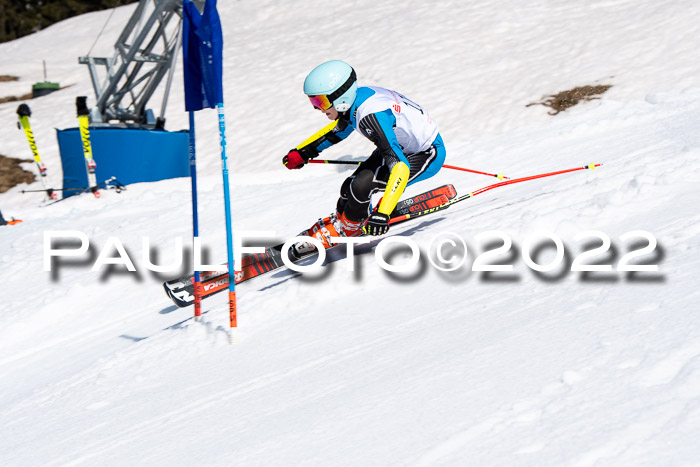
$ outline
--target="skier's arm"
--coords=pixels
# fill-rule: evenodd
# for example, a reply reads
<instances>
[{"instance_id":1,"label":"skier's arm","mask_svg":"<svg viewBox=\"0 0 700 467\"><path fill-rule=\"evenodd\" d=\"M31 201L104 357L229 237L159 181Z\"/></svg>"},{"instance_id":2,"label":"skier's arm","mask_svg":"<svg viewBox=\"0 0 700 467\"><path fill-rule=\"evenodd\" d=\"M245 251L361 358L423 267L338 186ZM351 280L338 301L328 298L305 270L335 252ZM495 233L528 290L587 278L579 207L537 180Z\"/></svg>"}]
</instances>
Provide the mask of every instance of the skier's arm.
<instances>
[{"instance_id":1,"label":"skier's arm","mask_svg":"<svg viewBox=\"0 0 700 467\"><path fill-rule=\"evenodd\" d=\"M379 213L389 216L396 206L407 185L410 171L408 162L397 139L394 131L396 120L391 110L370 114L363 118L359 124L360 130L371 140L375 143L382 153L385 163L390 168L390 174L385 192L378 209Z\"/></svg>"},{"instance_id":2,"label":"skier's arm","mask_svg":"<svg viewBox=\"0 0 700 467\"><path fill-rule=\"evenodd\" d=\"M296 149L300 151L313 149L317 155L322 151L346 138L352 133L353 129L349 124L347 120L339 119L332 122L328 125L299 145Z\"/></svg>"},{"instance_id":3,"label":"skier's arm","mask_svg":"<svg viewBox=\"0 0 700 467\"><path fill-rule=\"evenodd\" d=\"M339 119L334 121L313 135L288 153L283 159L283 164L290 169L296 169L300 168L311 159L317 157L320 152L334 144L343 140L351 133L353 129L346 120Z\"/></svg>"}]
</instances>

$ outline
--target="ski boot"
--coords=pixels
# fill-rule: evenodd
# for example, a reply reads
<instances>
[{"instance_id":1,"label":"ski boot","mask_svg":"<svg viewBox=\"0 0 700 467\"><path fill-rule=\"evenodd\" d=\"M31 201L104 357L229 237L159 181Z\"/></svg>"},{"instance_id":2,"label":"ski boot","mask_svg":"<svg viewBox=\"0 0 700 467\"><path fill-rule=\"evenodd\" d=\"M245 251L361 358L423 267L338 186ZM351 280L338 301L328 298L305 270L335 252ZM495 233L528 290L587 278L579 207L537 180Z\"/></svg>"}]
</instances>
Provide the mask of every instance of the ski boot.
<instances>
[{"instance_id":1,"label":"ski boot","mask_svg":"<svg viewBox=\"0 0 700 467\"><path fill-rule=\"evenodd\" d=\"M299 236L306 236L315 238L327 249L337 245L331 241L333 237L352 237L362 235L362 221L352 221L348 220L344 213L339 215L336 212L327 217L320 219L309 229L300 233ZM316 247L310 242L300 242L295 245L293 249L295 256L301 257L315 251Z\"/></svg>"}]
</instances>

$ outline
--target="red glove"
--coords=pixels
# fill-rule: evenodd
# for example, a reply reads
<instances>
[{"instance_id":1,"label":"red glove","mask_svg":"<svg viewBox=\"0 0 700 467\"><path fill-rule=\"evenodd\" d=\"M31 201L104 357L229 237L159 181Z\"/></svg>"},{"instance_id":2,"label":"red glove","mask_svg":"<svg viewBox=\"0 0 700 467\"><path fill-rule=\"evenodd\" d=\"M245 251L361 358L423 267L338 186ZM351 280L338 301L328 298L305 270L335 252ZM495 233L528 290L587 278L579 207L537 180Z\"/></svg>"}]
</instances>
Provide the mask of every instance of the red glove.
<instances>
[{"instance_id":1,"label":"red glove","mask_svg":"<svg viewBox=\"0 0 700 467\"><path fill-rule=\"evenodd\" d=\"M282 160L283 164L290 170L294 169L298 169L302 168L305 163L307 162L296 149L290 151Z\"/></svg>"}]
</instances>

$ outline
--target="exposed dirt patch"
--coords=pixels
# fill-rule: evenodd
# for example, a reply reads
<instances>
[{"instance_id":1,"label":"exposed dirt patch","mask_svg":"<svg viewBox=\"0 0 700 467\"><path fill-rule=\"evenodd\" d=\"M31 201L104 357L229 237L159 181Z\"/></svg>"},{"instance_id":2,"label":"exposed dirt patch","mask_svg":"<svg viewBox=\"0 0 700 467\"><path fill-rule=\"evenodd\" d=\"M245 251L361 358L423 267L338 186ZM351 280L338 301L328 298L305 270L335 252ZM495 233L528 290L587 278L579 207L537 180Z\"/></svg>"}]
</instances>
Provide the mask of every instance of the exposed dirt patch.
<instances>
[{"instance_id":1,"label":"exposed dirt patch","mask_svg":"<svg viewBox=\"0 0 700 467\"><path fill-rule=\"evenodd\" d=\"M11 188L21 183L25 183L29 184L35 181L36 179L34 174L23 169L20 165L22 163L29 162L33 162L33 160L12 158L0 155L0 193L3 193L7 191Z\"/></svg>"},{"instance_id":2,"label":"exposed dirt patch","mask_svg":"<svg viewBox=\"0 0 700 467\"><path fill-rule=\"evenodd\" d=\"M33 93L29 93L21 96L12 96L0 97L0 103L4 103L11 102L28 100L33 98Z\"/></svg>"},{"instance_id":3,"label":"exposed dirt patch","mask_svg":"<svg viewBox=\"0 0 700 467\"><path fill-rule=\"evenodd\" d=\"M577 104L582 101L588 101L601 98L599 96L606 92L613 85L598 85L594 86L586 85L588 86L577 87L571 90L559 92L558 94L546 96L542 102L534 102L527 105L526 107L534 105L541 105L549 107L554 110L547 112L551 115L555 115Z\"/></svg>"},{"instance_id":4,"label":"exposed dirt patch","mask_svg":"<svg viewBox=\"0 0 700 467\"><path fill-rule=\"evenodd\" d=\"M0 103L12 102L15 101L31 99L33 94L29 93L29 94L21 96L14 96L0 97ZM18 77L10 75L0 75L0 82L5 82L18 81L19 79Z\"/></svg>"},{"instance_id":5,"label":"exposed dirt patch","mask_svg":"<svg viewBox=\"0 0 700 467\"><path fill-rule=\"evenodd\" d=\"M0 97L0 103L12 102L29 100L34 98L33 93L34 92L30 92L30 93L19 96L10 96ZM61 90L72 86L75 84L68 84L70 85L63 86L58 89Z\"/></svg>"}]
</instances>

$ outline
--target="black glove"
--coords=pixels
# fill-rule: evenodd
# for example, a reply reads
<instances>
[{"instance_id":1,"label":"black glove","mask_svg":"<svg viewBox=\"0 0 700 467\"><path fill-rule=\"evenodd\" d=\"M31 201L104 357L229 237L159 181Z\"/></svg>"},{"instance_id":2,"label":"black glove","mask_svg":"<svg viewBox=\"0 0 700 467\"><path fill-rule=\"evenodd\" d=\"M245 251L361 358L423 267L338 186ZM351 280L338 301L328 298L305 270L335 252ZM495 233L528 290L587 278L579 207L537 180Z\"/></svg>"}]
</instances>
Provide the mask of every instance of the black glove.
<instances>
[{"instance_id":1,"label":"black glove","mask_svg":"<svg viewBox=\"0 0 700 467\"><path fill-rule=\"evenodd\" d=\"M389 215L383 214L378 212L374 212L368 219L367 222L363 228L363 232L368 235L377 236L382 235L388 232L389 228Z\"/></svg>"}]
</instances>

